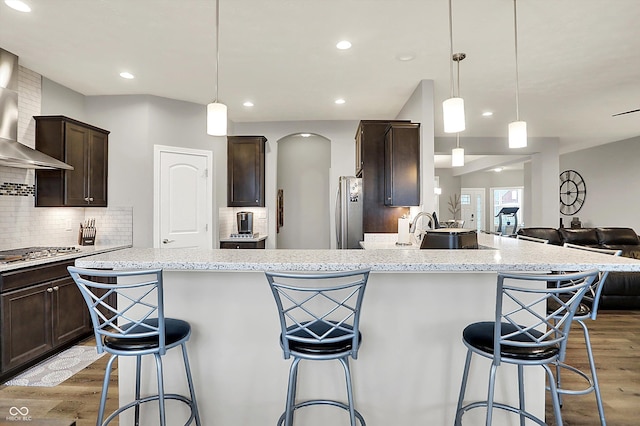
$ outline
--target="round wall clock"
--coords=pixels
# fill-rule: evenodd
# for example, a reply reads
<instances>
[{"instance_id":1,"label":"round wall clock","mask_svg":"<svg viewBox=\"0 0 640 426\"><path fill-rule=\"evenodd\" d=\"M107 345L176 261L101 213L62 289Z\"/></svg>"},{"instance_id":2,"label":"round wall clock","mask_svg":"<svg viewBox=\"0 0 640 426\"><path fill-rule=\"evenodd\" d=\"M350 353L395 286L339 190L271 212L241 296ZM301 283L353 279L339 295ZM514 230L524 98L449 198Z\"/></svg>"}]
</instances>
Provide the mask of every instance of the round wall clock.
<instances>
[{"instance_id":1,"label":"round wall clock","mask_svg":"<svg viewBox=\"0 0 640 426\"><path fill-rule=\"evenodd\" d=\"M573 170L565 170L560 175L560 212L564 215L572 215L577 213L582 207L586 198L586 184L580 174Z\"/></svg>"}]
</instances>

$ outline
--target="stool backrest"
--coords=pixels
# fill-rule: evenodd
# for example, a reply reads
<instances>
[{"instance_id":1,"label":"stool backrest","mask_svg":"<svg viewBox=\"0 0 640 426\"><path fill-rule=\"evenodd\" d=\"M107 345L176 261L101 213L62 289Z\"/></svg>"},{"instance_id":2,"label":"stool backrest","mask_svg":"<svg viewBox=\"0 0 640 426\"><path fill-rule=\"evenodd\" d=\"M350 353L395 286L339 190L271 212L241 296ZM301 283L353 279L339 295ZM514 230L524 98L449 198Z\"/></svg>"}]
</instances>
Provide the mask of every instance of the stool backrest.
<instances>
[{"instance_id":1,"label":"stool backrest","mask_svg":"<svg viewBox=\"0 0 640 426\"><path fill-rule=\"evenodd\" d=\"M516 237L518 239L534 242L545 244L549 244L549 240L535 237L528 236L520 234L517 234Z\"/></svg>"},{"instance_id":2,"label":"stool backrest","mask_svg":"<svg viewBox=\"0 0 640 426\"><path fill-rule=\"evenodd\" d=\"M598 277L593 283L584 298L591 302L590 318L594 320L596 319L601 294L608 275L610 271L600 271ZM572 244L570 243L564 243L563 247L586 251L614 256L621 256L622 250L607 249L590 247Z\"/></svg>"},{"instance_id":3,"label":"stool backrest","mask_svg":"<svg viewBox=\"0 0 640 426\"><path fill-rule=\"evenodd\" d=\"M501 327L494 327L494 354L500 354L501 345L531 349L544 349L557 345L560 354L564 354L572 319L585 293L598 275L597 269L584 272L557 275L540 274L499 273L498 277L495 316L496 324L505 323L514 329L510 332L501 336ZM494 362L497 366L500 362L499 356L494 356ZM546 310L548 304L556 307L550 311ZM540 284L526 284L525 281L534 281ZM561 282L563 286L554 285Z\"/></svg>"},{"instance_id":4,"label":"stool backrest","mask_svg":"<svg viewBox=\"0 0 640 426\"><path fill-rule=\"evenodd\" d=\"M269 272L265 273L277 305L281 328L284 357L290 358L289 340L311 344L327 344L351 339L351 355L355 360L359 347L360 335L359 330L361 307L370 269L352 271L320 273L289 273ZM322 329L322 333L316 333L317 329Z\"/></svg>"},{"instance_id":5,"label":"stool backrest","mask_svg":"<svg viewBox=\"0 0 640 426\"><path fill-rule=\"evenodd\" d=\"M84 269L71 266L67 268L71 276L80 290L89 309L95 336L98 353L102 353L105 348L103 344L103 337L115 337L121 339L141 339L157 338L159 343L157 349L152 351L162 355L166 352L165 341L165 323L163 301L162 269L123 271ZM108 301L113 295L117 295L118 301L118 307L111 306Z\"/></svg>"}]
</instances>

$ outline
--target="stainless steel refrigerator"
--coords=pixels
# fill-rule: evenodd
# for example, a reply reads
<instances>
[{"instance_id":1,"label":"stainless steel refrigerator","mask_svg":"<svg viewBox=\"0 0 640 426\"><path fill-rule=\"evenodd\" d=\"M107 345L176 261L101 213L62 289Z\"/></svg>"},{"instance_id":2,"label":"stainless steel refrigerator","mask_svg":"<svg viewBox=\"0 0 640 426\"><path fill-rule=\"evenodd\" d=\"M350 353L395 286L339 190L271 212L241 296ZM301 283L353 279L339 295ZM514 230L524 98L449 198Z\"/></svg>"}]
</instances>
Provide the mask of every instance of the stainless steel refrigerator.
<instances>
[{"instance_id":1,"label":"stainless steel refrigerator","mask_svg":"<svg viewBox=\"0 0 640 426\"><path fill-rule=\"evenodd\" d=\"M337 247L339 249L357 249L361 248L358 242L363 241L363 221L362 179L351 176L340 176L339 181L336 202L336 209L335 216Z\"/></svg>"}]
</instances>

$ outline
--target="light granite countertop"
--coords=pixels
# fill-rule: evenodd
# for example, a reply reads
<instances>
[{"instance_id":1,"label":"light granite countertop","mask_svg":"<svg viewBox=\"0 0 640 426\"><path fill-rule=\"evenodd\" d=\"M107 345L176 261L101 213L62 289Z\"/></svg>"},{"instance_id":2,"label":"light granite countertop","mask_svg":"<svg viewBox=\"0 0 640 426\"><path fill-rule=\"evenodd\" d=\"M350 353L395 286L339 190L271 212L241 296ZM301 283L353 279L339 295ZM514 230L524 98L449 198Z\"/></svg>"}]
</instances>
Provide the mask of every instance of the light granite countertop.
<instances>
[{"instance_id":1,"label":"light granite countertop","mask_svg":"<svg viewBox=\"0 0 640 426\"><path fill-rule=\"evenodd\" d=\"M4 264L0 264L0 273L28 267L43 265L50 263L67 260L71 260L86 256L89 256L132 247L129 245L98 245L96 246L74 246L80 251L76 252L63 254L27 261L17 261Z\"/></svg>"},{"instance_id":2,"label":"light granite countertop","mask_svg":"<svg viewBox=\"0 0 640 426\"><path fill-rule=\"evenodd\" d=\"M79 258L75 261L78 267L127 269L162 268L166 270L223 271L263 271L267 270L316 271L343 270L370 267L372 271L403 272L480 272L513 271L569 271L593 269L616 271L640 271L640 260L590 253L584 251L485 234L478 234L478 244L489 248L474 250L417 250L413 249L321 250L294 250L272 249L263 250L173 249L132 248Z\"/></svg>"}]
</instances>

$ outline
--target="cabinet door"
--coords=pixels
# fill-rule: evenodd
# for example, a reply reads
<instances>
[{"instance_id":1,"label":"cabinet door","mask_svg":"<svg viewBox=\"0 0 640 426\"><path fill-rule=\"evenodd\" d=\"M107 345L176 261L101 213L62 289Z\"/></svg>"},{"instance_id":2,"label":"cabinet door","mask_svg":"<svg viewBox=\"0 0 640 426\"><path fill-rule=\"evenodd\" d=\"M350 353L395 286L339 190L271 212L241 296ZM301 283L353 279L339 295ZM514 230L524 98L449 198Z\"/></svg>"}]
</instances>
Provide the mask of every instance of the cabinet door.
<instances>
[{"instance_id":1,"label":"cabinet door","mask_svg":"<svg viewBox=\"0 0 640 426\"><path fill-rule=\"evenodd\" d=\"M262 137L232 136L228 138L228 183L227 187L228 199L228 206L233 207L250 207L252 206L265 207L264 196L265 191L264 186L264 182L265 146L266 138Z\"/></svg>"},{"instance_id":2,"label":"cabinet door","mask_svg":"<svg viewBox=\"0 0 640 426\"><path fill-rule=\"evenodd\" d=\"M88 202L87 198L88 184L87 176L88 170L88 154L90 130L84 127L71 123L65 123L65 162L74 167L74 170L68 170L64 172L64 205L69 206L87 206Z\"/></svg>"},{"instance_id":3,"label":"cabinet door","mask_svg":"<svg viewBox=\"0 0 640 426\"><path fill-rule=\"evenodd\" d=\"M88 333L92 330L88 309L80 291L74 281L69 277L50 282L48 287L53 289L52 298L52 317L53 339L54 346L58 346Z\"/></svg>"},{"instance_id":4,"label":"cabinet door","mask_svg":"<svg viewBox=\"0 0 640 426\"><path fill-rule=\"evenodd\" d=\"M2 371L5 372L53 349L51 314L52 289L49 282L24 289L5 293L1 296L2 316L2 324L1 328L2 336Z\"/></svg>"},{"instance_id":5,"label":"cabinet door","mask_svg":"<svg viewBox=\"0 0 640 426\"><path fill-rule=\"evenodd\" d=\"M395 124L388 127L385 136L384 186L385 191L384 202L386 206L418 206L420 202L419 161L420 150L419 145L419 124Z\"/></svg>"},{"instance_id":6,"label":"cabinet door","mask_svg":"<svg viewBox=\"0 0 640 426\"><path fill-rule=\"evenodd\" d=\"M87 178L87 195L89 199L89 205L97 207L107 207L107 182L108 160L108 150L107 135L96 131L91 131L88 140L88 155Z\"/></svg>"}]
</instances>

